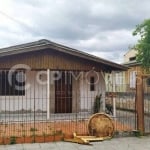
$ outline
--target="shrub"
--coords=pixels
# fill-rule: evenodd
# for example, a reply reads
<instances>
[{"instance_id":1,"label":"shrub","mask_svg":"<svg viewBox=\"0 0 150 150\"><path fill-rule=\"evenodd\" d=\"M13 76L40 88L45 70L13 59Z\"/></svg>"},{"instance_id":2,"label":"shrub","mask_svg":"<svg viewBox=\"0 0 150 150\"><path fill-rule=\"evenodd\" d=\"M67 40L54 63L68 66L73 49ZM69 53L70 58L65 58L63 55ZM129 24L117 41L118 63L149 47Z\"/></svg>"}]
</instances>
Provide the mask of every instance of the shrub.
<instances>
[{"instance_id":1,"label":"shrub","mask_svg":"<svg viewBox=\"0 0 150 150\"><path fill-rule=\"evenodd\" d=\"M99 112L100 110L101 105L102 103L101 99L102 95L100 94L101 95L97 95L95 98L93 112L94 114Z\"/></svg>"},{"instance_id":2,"label":"shrub","mask_svg":"<svg viewBox=\"0 0 150 150\"><path fill-rule=\"evenodd\" d=\"M9 145L10 144L16 144L16 137L15 136L11 136L10 139Z\"/></svg>"}]
</instances>

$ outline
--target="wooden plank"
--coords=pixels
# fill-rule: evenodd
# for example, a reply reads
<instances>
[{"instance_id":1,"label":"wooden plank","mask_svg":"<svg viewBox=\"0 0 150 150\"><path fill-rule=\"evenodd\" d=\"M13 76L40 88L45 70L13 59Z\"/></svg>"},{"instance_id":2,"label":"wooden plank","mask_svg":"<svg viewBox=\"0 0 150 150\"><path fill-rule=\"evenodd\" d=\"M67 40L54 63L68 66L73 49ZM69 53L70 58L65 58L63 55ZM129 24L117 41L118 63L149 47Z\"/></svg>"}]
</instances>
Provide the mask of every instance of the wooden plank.
<instances>
[{"instance_id":1,"label":"wooden plank","mask_svg":"<svg viewBox=\"0 0 150 150\"><path fill-rule=\"evenodd\" d=\"M96 138L96 136L77 136L75 137L82 138Z\"/></svg>"},{"instance_id":2,"label":"wooden plank","mask_svg":"<svg viewBox=\"0 0 150 150\"><path fill-rule=\"evenodd\" d=\"M93 141L102 141L107 140L112 138L110 137L88 137L84 138L86 137L81 137L82 140L85 140L90 142Z\"/></svg>"},{"instance_id":3,"label":"wooden plank","mask_svg":"<svg viewBox=\"0 0 150 150\"><path fill-rule=\"evenodd\" d=\"M89 141L84 140L80 138L75 138L71 139L64 139L64 141L69 142L77 143L80 144L84 144L89 145L90 144Z\"/></svg>"},{"instance_id":4,"label":"wooden plank","mask_svg":"<svg viewBox=\"0 0 150 150\"><path fill-rule=\"evenodd\" d=\"M143 79L144 78L146 78L150 77L150 74L142 74Z\"/></svg>"},{"instance_id":5,"label":"wooden plank","mask_svg":"<svg viewBox=\"0 0 150 150\"><path fill-rule=\"evenodd\" d=\"M68 142L72 142L81 144L85 144L89 145L91 143L89 142L96 141L101 141L109 139L111 139L111 137L103 137L89 136L77 136L76 133L73 133L74 138L72 139L64 139L64 141Z\"/></svg>"},{"instance_id":6,"label":"wooden plank","mask_svg":"<svg viewBox=\"0 0 150 150\"><path fill-rule=\"evenodd\" d=\"M137 119L137 126L138 130L142 133L140 134L144 134L144 98L143 83L143 79L142 75L137 75L136 82L136 103Z\"/></svg>"}]
</instances>

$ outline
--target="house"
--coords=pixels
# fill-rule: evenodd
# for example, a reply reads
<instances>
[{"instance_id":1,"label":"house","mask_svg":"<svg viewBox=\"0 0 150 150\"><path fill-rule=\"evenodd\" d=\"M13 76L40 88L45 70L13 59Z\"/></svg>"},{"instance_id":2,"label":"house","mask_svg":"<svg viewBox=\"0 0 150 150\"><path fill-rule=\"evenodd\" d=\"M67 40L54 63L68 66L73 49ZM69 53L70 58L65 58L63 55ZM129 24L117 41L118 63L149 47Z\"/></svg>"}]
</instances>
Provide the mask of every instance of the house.
<instances>
[{"instance_id":1,"label":"house","mask_svg":"<svg viewBox=\"0 0 150 150\"><path fill-rule=\"evenodd\" d=\"M48 120L51 113L66 113L87 112L92 111L94 103L95 96L101 94L102 94L103 110L105 106L105 82L104 73L107 72L118 71L122 71L127 69L125 66L100 58L78 50L65 46L44 39L41 40L25 44L13 46L5 48L0 49L0 110L1 114L9 114L10 116L13 114L21 114L34 112L41 113L45 113Z\"/></svg>"},{"instance_id":2,"label":"house","mask_svg":"<svg viewBox=\"0 0 150 150\"><path fill-rule=\"evenodd\" d=\"M138 73L142 73L143 71L140 63L136 61L136 59L137 51L134 49L130 49L124 56L124 62L123 64L129 68L125 73L125 78L127 86L127 88L130 92L130 90L134 90L136 87L136 74Z\"/></svg>"},{"instance_id":3,"label":"house","mask_svg":"<svg viewBox=\"0 0 150 150\"><path fill-rule=\"evenodd\" d=\"M115 84L115 91L118 92L131 92L135 91L136 85L136 76L139 72L139 74L144 72L143 71L143 70L140 63L139 62L138 63L136 59L137 51L135 49L131 49L127 51L124 55L124 60L122 64L128 68L126 71L116 71L114 76L116 77L114 78ZM108 91L112 90L112 86L111 88L112 82L112 77L113 76L109 75L110 76L109 83L110 81L110 86L107 86L107 91ZM107 81L108 83L108 80Z\"/></svg>"},{"instance_id":4,"label":"house","mask_svg":"<svg viewBox=\"0 0 150 150\"><path fill-rule=\"evenodd\" d=\"M129 91L134 90L135 90L136 86L136 75L139 74L146 74L144 69L142 67L140 62L137 62L136 58L137 52L135 49L130 49L124 56L124 61L123 65L127 66L128 68L129 69L125 71L125 79L127 86L128 84L128 89ZM145 92L150 90L150 80L149 75L147 78L143 79L143 83L144 89Z\"/></svg>"}]
</instances>

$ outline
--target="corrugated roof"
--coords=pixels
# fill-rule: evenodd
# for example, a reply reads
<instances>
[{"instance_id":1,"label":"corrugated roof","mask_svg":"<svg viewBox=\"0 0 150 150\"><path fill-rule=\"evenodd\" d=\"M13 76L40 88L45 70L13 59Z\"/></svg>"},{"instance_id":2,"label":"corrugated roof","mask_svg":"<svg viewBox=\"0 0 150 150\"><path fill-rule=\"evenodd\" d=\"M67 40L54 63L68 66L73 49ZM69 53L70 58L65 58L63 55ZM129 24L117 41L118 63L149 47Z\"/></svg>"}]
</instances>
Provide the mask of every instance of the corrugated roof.
<instances>
[{"instance_id":1,"label":"corrugated roof","mask_svg":"<svg viewBox=\"0 0 150 150\"><path fill-rule=\"evenodd\" d=\"M126 66L118 64L96 56L80 51L76 49L71 48L57 43L55 43L45 39L43 39L41 40L29 43L13 46L5 48L0 49L0 57L2 57L10 55L18 54L28 52L42 50L40 49L52 48L58 51L59 51L76 56L82 58L94 61L95 62L103 64L113 68L116 70L126 70L127 68Z\"/></svg>"}]
</instances>

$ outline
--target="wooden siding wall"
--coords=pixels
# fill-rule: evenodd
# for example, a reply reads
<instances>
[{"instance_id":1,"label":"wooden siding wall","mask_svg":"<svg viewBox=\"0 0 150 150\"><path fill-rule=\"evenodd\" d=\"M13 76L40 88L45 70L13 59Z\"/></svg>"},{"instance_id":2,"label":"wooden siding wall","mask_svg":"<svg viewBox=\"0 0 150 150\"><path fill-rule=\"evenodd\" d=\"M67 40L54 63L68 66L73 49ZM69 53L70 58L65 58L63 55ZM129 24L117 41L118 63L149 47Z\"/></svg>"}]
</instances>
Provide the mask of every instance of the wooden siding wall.
<instances>
[{"instance_id":1,"label":"wooden siding wall","mask_svg":"<svg viewBox=\"0 0 150 150\"><path fill-rule=\"evenodd\" d=\"M60 52L50 49L48 50L41 50L33 52L26 52L28 53L14 55L2 57L0 59L0 68L3 69L11 68L13 66L17 64L25 64L30 66L32 70L33 69L47 69L47 68L59 70L59 69L62 70L91 70L94 66L96 70L100 71L102 68L102 66L97 63L83 59ZM104 65L103 68L104 70Z\"/></svg>"}]
</instances>

